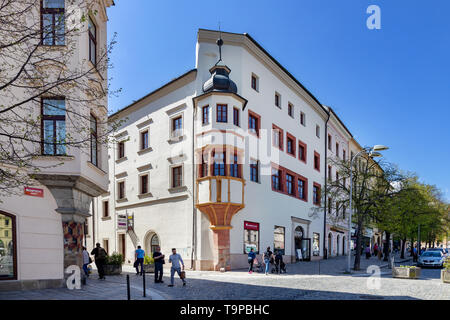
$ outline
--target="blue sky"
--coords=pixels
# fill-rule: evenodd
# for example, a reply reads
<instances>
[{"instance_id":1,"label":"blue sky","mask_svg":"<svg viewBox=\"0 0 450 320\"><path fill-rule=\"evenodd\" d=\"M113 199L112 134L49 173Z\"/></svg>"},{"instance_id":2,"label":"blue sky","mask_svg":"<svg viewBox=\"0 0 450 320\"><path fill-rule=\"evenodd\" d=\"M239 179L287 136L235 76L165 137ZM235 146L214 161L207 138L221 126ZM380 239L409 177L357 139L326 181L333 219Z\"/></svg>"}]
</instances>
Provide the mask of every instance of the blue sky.
<instances>
[{"instance_id":1,"label":"blue sky","mask_svg":"<svg viewBox=\"0 0 450 320\"><path fill-rule=\"evenodd\" d=\"M110 72L112 89L123 88L119 96L110 98L110 110L115 112L195 66L195 45L198 28L217 29L219 20L223 31L241 33L247 32L257 41L323 103L334 109L361 145L386 144L391 149L383 152L387 161L397 164L404 170L418 173L423 182L437 185L445 193L446 199L450 202L450 171L447 164L450 158L450 17L450 1L446 0L341 0L289 0L278 1L258 0L198 1L172 0L116 0L116 6L109 9L109 36L117 32L117 43L111 56L114 67ZM377 4L381 10L381 30L369 30L366 26L368 5Z\"/></svg>"}]
</instances>

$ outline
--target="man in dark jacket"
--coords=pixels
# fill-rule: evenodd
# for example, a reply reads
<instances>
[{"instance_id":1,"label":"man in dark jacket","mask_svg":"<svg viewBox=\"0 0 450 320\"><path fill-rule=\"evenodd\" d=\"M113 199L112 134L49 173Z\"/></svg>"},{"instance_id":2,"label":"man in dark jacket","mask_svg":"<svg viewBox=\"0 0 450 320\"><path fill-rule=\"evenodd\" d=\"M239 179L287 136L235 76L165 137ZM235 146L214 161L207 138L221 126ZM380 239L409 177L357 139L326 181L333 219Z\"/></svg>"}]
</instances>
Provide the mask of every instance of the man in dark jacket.
<instances>
[{"instance_id":1,"label":"man in dark jacket","mask_svg":"<svg viewBox=\"0 0 450 320\"><path fill-rule=\"evenodd\" d=\"M95 248L91 251L91 255L94 255L94 258L96 266L98 270L99 278L105 280L104 271L104 266L106 262L107 253L105 249L101 248L100 243L96 243L96 248Z\"/></svg>"},{"instance_id":2,"label":"man in dark jacket","mask_svg":"<svg viewBox=\"0 0 450 320\"><path fill-rule=\"evenodd\" d=\"M154 254L153 252L153 256L155 267L155 283L163 283L164 281L162 280L163 274L163 264L165 263L164 259L164 255L160 252L160 246L156 247Z\"/></svg>"}]
</instances>

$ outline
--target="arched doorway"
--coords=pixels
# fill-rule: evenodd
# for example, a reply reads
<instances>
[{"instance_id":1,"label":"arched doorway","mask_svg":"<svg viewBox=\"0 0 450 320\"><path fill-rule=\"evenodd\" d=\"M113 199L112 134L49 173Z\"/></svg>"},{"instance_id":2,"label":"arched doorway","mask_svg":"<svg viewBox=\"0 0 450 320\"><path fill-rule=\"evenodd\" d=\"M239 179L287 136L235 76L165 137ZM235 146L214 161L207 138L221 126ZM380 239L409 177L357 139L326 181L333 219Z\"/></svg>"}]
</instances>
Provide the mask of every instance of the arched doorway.
<instances>
[{"instance_id":1,"label":"arched doorway","mask_svg":"<svg viewBox=\"0 0 450 320\"><path fill-rule=\"evenodd\" d=\"M336 245L337 243L336 251L336 255L339 256L340 252L340 236L338 233L337 238L337 240Z\"/></svg>"},{"instance_id":2,"label":"arched doorway","mask_svg":"<svg viewBox=\"0 0 450 320\"><path fill-rule=\"evenodd\" d=\"M153 253L156 249L156 247L160 246L160 240L158 234L155 232L151 231L149 232L148 232L145 238L145 251L148 256L151 257Z\"/></svg>"},{"instance_id":3,"label":"arched doorway","mask_svg":"<svg viewBox=\"0 0 450 320\"><path fill-rule=\"evenodd\" d=\"M332 233L329 233L328 238L328 255L331 256L332 254Z\"/></svg>"},{"instance_id":4,"label":"arched doorway","mask_svg":"<svg viewBox=\"0 0 450 320\"><path fill-rule=\"evenodd\" d=\"M0 243L1 241L0 250L0 280L17 280L17 262L16 255L17 257L16 240L16 221L15 216L4 212L0 211L0 225L2 232L0 235Z\"/></svg>"}]
</instances>

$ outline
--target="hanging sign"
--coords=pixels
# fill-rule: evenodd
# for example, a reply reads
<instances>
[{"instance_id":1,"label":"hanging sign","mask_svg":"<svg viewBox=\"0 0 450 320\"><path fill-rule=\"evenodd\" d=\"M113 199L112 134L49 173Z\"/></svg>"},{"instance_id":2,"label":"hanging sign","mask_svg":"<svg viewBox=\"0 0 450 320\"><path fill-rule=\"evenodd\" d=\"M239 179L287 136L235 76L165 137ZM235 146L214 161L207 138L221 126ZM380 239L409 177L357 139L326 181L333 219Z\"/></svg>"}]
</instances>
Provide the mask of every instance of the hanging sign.
<instances>
[{"instance_id":1,"label":"hanging sign","mask_svg":"<svg viewBox=\"0 0 450 320\"><path fill-rule=\"evenodd\" d=\"M127 229L127 216L124 214L118 214L117 221L117 225L118 229Z\"/></svg>"},{"instance_id":2,"label":"hanging sign","mask_svg":"<svg viewBox=\"0 0 450 320\"><path fill-rule=\"evenodd\" d=\"M133 230L134 228L134 214L128 214L127 217L127 222L128 230Z\"/></svg>"}]
</instances>

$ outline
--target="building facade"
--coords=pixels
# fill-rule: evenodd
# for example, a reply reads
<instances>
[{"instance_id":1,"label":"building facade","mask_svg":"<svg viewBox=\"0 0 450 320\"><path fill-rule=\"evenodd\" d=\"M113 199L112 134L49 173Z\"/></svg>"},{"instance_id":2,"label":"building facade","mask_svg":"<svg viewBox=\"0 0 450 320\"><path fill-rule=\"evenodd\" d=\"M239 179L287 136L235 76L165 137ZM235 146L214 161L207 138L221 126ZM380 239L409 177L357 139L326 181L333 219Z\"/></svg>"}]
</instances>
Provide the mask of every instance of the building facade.
<instances>
[{"instance_id":1,"label":"building facade","mask_svg":"<svg viewBox=\"0 0 450 320\"><path fill-rule=\"evenodd\" d=\"M42 124L37 133L41 143L32 143L31 147L41 151L33 159L35 165L42 169L37 173L33 173L34 180L28 185L20 187L11 195L2 197L0 203L0 289L12 290L34 288L57 287L65 285L65 268L70 265L82 266L81 248L84 244L85 222L88 216L92 198L104 193L108 187L107 149L96 141L96 134L106 129L96 125L98 120L107 118L107 99L106 95L92 102L79 103L94 100L88 91L76 90L76 84L67 82L61 85L54 85L29 103L30 109L22 108L18 112L30 112L37 119L42 118ZM106 51L107 33L107 8L114 4L112 0L78 1L45 0L36 2L36 6L31 9L27 22L41 27L41 34L35 45L38 58L43 60L65 58L63 72L60 67L52 65L29 71L49 75L40 85L44 87L58 75L70 72L87 75L76 80L80 83L84 81L85 88L107 87L107 73L100 68L100 53ZM67 146L61 142L76 134L73 126L75 113L79 114L81 120L76 125L90 131L91 139L86 148ZM31 90L13 91L10 99L26 99ZM78 20L76 27L70 24ZM71 92L70 100L65 94ZM69 33L71 28L77 32ZM81 23L83 15L86 21Z\"/></svg>"},{"instance_id":2,"label":"building facade","mask_svg":"<svg viewBox=\"0 0 450 320\"><path fill-rule=\"evenodd\" d=\"M133 262L135 246L140 245L149 253L158 244L167 255L174 246L193 269L204 270L234 269L247 266L247 252L252 248L261 255L267 247L282 251L287 262L320 259L323 255L324 219L321 207L321 193L324 184L325 158L325 124L329 112L296 79L247 34L227 33L200 29L198 33L195 68L111 116L111 119L124 120L123 124L114 134L115 142L109 153L109 187L107 192L94 200L87 245L92 246L97 242L103 243L109 253L116 251L124 255L126 264Z\"/></svg>"}]
</instances>

